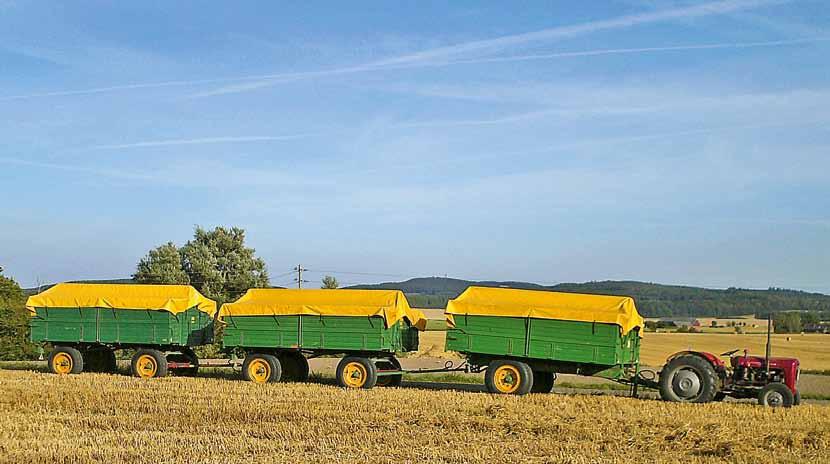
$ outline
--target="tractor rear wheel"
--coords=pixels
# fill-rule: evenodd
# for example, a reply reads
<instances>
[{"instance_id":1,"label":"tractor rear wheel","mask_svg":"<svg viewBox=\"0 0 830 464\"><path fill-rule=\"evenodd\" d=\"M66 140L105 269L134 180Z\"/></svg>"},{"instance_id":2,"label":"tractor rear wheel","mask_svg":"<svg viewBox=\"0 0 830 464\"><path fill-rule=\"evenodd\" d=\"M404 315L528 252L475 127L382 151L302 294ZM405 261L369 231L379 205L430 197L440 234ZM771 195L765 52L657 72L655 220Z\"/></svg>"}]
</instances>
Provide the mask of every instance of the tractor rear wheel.
<instances>
[{"instance_id":1,"label":"tractor rear wheel","mask_svg":"<svg viewBox=\"0 0 830 464\"><path fill-rule=\"evenodd\" d=\"M78 374L83 371L84 363L81 352L75 348L66 346L55 346L49 357L49 368L51 373L58 374Z\"/></svg>"},{"instance_id":2,"label":"tractor rear wheel","mask_svg":"<svg viewBox=\"0 0 830 464\"><path fill-rule=\"evenodd\" d=\"M505 394L524 395L530 392L534 381L533 372L526 363L518 361L501 359L493 361L488 365L485 376L485 384L488 391L492 393Z\"/></svg>"},{"instance_id":3,"label":"tractor rear wheel","mask_svg":"<svg viewBox=\"0 0 830 464\"><path fill-rule=\"evenodd\" d=\"M707 403L712 401L718 392L717 383L717 375L711 363L702 357L694 355L683 355L675 358L665 365L661 372L659 381L660 395L663 400L675 402Z\"/></svg>"},{"instance_id":4,"label":"tractor rear wheel","mask_svg":"<svg viewBox=\"0 0 830 464\"><path fill-rule=\"evenodd\" d=\"M533 384L530 391L532 393L550 393L553 388L556 376L556 374L552 372L546 372L533 370Z\"/></svg>"},{"instance_id":5,"label":"tractor rear wheel","mask_svg":"<svg viewBox=\"0 0 830 464\"><path fill-rule=\"evenodd\" d=\"M783 407L788 408L794 405L795 399L794 395L790 389L785 384L778 382L774 382L765 386L760 392L758 396L758 403L763 406L778 407Z\"/></svg>"}]
</instances>

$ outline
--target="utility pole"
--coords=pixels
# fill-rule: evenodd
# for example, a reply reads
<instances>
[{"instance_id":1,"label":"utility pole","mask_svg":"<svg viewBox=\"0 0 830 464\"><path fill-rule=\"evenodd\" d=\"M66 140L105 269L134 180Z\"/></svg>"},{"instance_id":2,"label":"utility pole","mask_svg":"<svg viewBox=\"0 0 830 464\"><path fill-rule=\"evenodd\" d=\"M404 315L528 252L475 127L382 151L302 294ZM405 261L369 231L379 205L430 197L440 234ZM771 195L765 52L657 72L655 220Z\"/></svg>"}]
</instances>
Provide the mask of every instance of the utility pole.
<instances>
[{"instance_id":1,"label":"utility pole","mask_svg":"<svg viewBox=\"0 0 830 464\"><path fill-rule=\"evenodd\" d=\"M302 265L298 264L293 270L298 273L297 274L297 278L295 278L296 283L297 282L299 290L300 289L302 289L302 283L307 282L309 282L304 280L303 281L302 274L303 272L308 270L302 267Z\"/></svg>"}]
</instances>

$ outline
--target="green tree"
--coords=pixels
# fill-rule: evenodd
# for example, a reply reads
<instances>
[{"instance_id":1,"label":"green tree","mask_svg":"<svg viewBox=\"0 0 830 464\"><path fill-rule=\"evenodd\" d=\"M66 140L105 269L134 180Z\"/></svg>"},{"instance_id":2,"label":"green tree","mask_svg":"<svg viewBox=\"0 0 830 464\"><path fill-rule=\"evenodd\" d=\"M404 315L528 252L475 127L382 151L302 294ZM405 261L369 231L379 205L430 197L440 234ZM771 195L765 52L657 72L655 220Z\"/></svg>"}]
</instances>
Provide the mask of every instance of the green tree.
<instances>
[{"instance_id":1,"label":"green tree","mask_svg":"<svg viewBox=\"0 0 830 464\"><path fill-rule=\"evenodd\" d=\"M243 229L218 227L212 230L207 230L197 226L194 233L194 238L178 250L171 242L151 251L139 262L134 279L142 283L190 283L203 294L222 303L236 299L250 288L269 286L269 279L264 261L255 256L255 250L244 245L245 233Z\"/></svg>"},{"instance_id":2,"label":"green tree","mask_svg":"<svg viewBox=\"0 0 830 464\"><path fill-rule=\"evenodd\" d=\"M0 360L14 360L25 359L33 357L36 351L36 346L28 341L29 325L29 316L25 307L25 297L17 282L0 274Z\"/></svg>"},{"instance_id":3,"label":"green tree","mask_svg":"<svg viewBox=\"0 0 830 464\"><path fill-rule=\"evenodd\" d=\"M150 251L145 257L141 259L137 266L137 270L133 277L136 281L143 283L166 284L190 284L190 278L183 268L181 255L175 244L169 242Z\"/></svg>"},{"instance_id":4,"label":"green tree","mask_svg":"<svg viewBox=\"0 0 830 464\"><path fill-rule=\"evenodd\" d=\"M322 280L321 290L322 289L336 289L339 287L339 283L336 278L332 276L326 275Z\"/></svg>"}]
</instances>

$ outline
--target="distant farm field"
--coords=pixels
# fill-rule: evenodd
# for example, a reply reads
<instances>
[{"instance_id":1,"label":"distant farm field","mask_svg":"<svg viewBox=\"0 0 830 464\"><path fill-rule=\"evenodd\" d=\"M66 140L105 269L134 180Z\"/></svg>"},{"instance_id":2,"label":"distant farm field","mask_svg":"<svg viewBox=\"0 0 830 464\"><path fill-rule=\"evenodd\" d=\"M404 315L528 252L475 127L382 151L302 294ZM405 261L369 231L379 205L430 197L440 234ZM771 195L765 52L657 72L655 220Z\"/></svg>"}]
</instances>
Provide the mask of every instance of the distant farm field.
<instances>
[{"instance_id":1,"label":"distant farm field","mask_svg":"<svg viewBox=\"0 0 830 464\"><path fill-rule=\"evenodd\" d=\"M750 354L765 355L766 334L705 334L661 333L645 333L641 342L641 359L644 364L651 366L659 366L663 364L667 356L675 352L688 349L711 352L717 354L736 349L748 349ZM772 356L800 358L802 369L823 370L830 369L830 335L816 334L775 334L772 338Z\"/></svg>"},{"instance_id":2,"label":"distant farm field","mask_svg":"<svg viewBox=\"0 0 830 464\"><path fill-rule=\"evenodd\" d=\"M390 463L598 462L633 463L672 462L828 462L830 458L830 406L805 405L787 410L773 410L749 404L721 403L690 405L607 396L541 394L515 397L456 391L406 388L347 391L334 386L310 383L257 385L223 378L190 378L138 379L120 375L83 374L66 377L28 371L0 371L0 463L136 463L367 462Z\"/></svg>"}]
</instances>

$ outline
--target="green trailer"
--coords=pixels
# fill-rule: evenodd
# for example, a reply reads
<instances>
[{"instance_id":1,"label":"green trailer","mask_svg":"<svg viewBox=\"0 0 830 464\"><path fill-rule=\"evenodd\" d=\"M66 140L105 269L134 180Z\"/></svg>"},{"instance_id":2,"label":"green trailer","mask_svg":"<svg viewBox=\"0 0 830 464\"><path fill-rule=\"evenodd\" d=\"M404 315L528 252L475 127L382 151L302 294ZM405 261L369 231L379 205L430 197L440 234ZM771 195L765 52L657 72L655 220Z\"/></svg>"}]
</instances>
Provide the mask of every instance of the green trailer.
<instances>
[{"instance_id":1,"label":"green trailer","mask_svg":"<svg viewBox=\"0 0 830 464\"><path fill-rule=\"evenodd\" d=\"M344 356L336 370L338 382L343 386L355 388L370 388L376 385L399 385L402 377L396 353L418 350L418 327L424 324L423 314L411 308L402 292L382 290L311 290L289 289L251 289L236 302L223 305L220 311L220 318L223 324L223 349L228 352L244 354L242 372L245 379L257 383L273 382L282 380L303 381L309 376L307 357L326 356Z\"/></svg>"},{"instance_id":2,"label":"green trailer","mask_svg":"<svg viewBox=\"0 0 830 464\"><path fill-rule=\"evenodd\" d=\"M468 370L475 372L486 371L485 384L492 393L523 394L530 392L551 392L557 372L594 376L625 381L637 378L639 366L640 333L644 324L631 298L623 297L479 287L470 287L456 299L449 302L446 312L449 325L446 338L446 350L459 352L467 358Z\"/></svg>"},{"instance_id":3,"label":"green trailer","mask_svg":"<svg viewBox=\"0 0 830 464\"><path fill-rule=\"evenodd\" d=\"M168 368L177 369L184 373L195 373L199 362L192 348L212 342L216 303L206 298L192 287L183 285L80 284L62 283L29 298L26 305L30 314L30 337L32 342L53 345L49 357L49 369L56 374L78 373L82 371L111 372L116 368L115 351L123 349L135 350L131 364L131 372L138 377L159 377L167 374Z\"/></svg>"}]
</instances>

